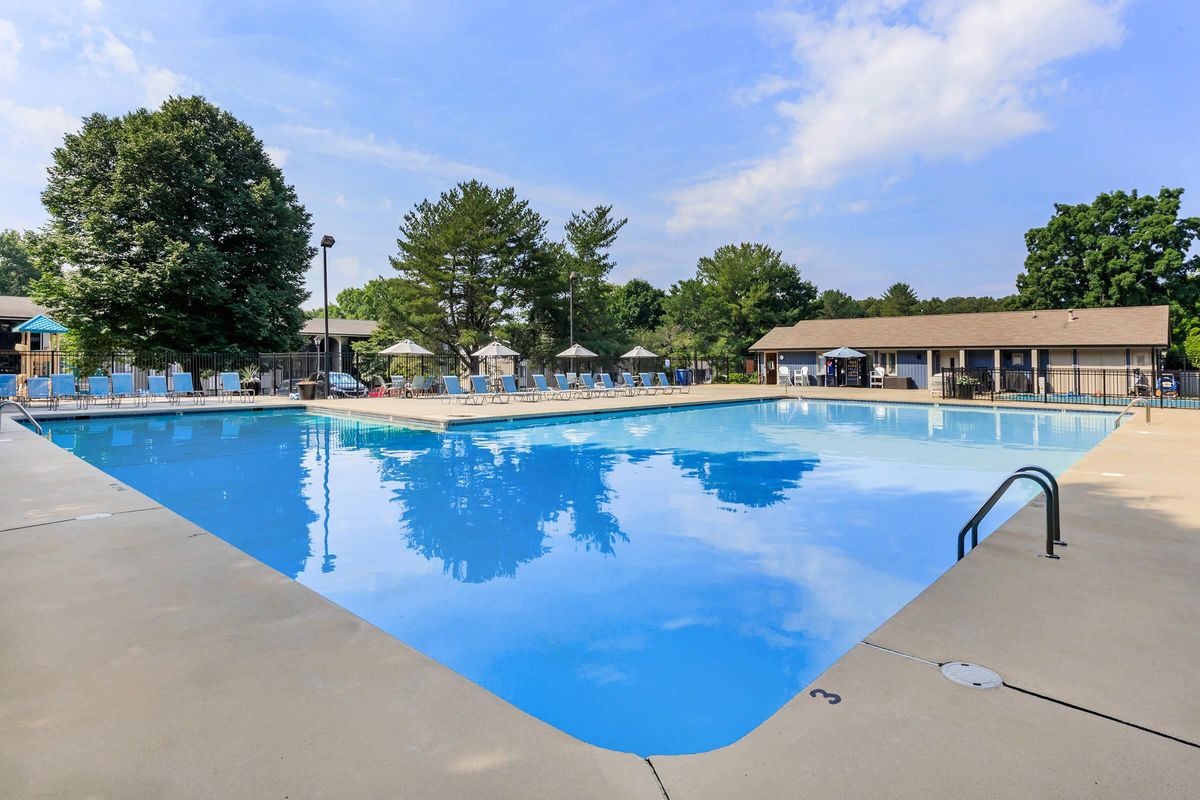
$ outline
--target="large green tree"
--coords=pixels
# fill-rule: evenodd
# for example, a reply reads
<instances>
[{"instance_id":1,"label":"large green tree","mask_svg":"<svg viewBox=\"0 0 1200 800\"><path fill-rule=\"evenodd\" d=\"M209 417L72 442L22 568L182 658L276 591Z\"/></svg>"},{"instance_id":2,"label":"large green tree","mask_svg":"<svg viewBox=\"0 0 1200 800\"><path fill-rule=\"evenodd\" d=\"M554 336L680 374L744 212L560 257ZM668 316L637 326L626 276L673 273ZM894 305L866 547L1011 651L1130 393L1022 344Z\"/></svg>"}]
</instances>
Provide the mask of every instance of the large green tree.
<instances>
[{"instance_id":1,"label":"large green tree","mask_svg":"<svg viewBox=\"0 0 1200 800\"><path fill-rule=\"evenodd\" d=\"M796 266L784 260L781 252L756 242L721 246L713 254L698 260L696 279L699 283L700 311L695 315L698 343L709 343L719 351L731 354L744 354L752 343L773 327L793 324L798 320L814 318L818 311L816 286L802 278Z\"/></svg>"},{"instance_id":2,"label":"large green tree","mask_svg":"<svg viewBox=\"0 0 1200 800\"><path fill-rule=\"evenodd\" d=\"M920 314L920 302L914 290L909 284L902 282L896 282L890 286L878 300L878 316L905 316Z\"/></svg>"},{"instance_id":3,"label":"large green tree","mask_svg":"<svg viewBox=\"0 0 1200 800\"><path fill-rule=\"evenodd\" d=\"M43 273L33 295L50 308L80 344L89 348L165 348L196 351L237 349L282 350L296 346L305 297L304 276L313 255L310 217L249 126L200 97L174 97L155 111L138 110L117 118L94 113L55 150L42 200L51 218L38 240L37 253Z\"/></svg>"},{"instance_id":4,"label":"large green tree","mask_svg":"<svg viewBox=\"0 0 1200 800\"><path fill-rule=\"evenodd\" d=\"M0 294L25 296L29 294L32 285L38 274L31 251L32 234L14 230L2 230L0 234Z\"/></svg>"},{"instance_id":5,"label":"large green tree","mask_svg":"<svg viewBox=\"0 0 1200 800\"><path fill-rule=\"evenodd\" d=\"M860 303L847 293L834 289L829 289L822 292L817 300L818 310L818 317L826 319L835 319L858 318L866 315Z\"/></svg>"},{"instance_id":6,"label":"large green tree","mask_svg":"<svg viewBox=\"0 0 1200 800\"><path fill-rule=\"evenodd\" d=\"M505 327L526 321L532 309L545 304L544 296L557 288L560 258L545 236L547 222L510 188L495 189L477 181L466 181L441 194L437 202L422 201L406 214L400 226L397 255L389 260L400 276L386 283L379 302L381 322L394 334L412 336L431 348L441 344L470 369L476 365L470 353L500 334Z\"/></svg>"},{"instance_id":7,"label":"large green tree","mask_svg":"<svg viewBox=\"0 0 1200 800\"><path fill-rule=\"evenodd\" d=\"M654 286L644 279L634 278L624 284L612 287L609 295L608 312L615 324L625 331L642 331L656 329L662 321L664 313L663 305L667 295L664 291Z\"/></svg>"},{"instance_id":8,"label":"large green tree","mask_svg":"<svg viewBox=\"0 0 1200 800\"><path fill-rule=\"evenodd\" d=\"M1104 307L1167 304L1171 305L1172 337L1178 349L1200 317L1200 258L1192 251L1200 235L1200 217L1180 217L1182 188L1162 188L1157 195L1140 195L1137 191L1104 193L1089 204L1056 204L1054 214L1045 226L1028 231L1025 237L1028 252L1023 273L1017 277L1018 301L1022 308Z\"/></svg>"}]
</instances>

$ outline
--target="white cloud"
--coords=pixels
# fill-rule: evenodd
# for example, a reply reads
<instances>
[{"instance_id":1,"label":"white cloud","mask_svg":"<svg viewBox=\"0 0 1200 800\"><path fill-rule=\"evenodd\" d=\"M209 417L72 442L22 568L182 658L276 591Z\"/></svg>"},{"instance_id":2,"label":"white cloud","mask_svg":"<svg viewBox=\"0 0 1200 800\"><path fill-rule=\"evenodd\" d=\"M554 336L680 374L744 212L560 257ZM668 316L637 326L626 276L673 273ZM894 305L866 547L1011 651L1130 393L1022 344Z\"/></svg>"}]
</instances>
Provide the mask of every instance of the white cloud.
<instances>
[{"instance_id":1,"label":"white cloud","mask_svg":"<svg viewBox=\"0 0 1200 800\"><path fill-rule=\"evenodd\" d=\"M263 148L268 157L269 157L276 167L282 169L288 160L290 153L287 149L277 147L267 146Z\"/></svg>"},{"instance_id":2,"label":"white cloud","mask_svg":"<svg viewBox=\"0 0 1200 800\"><path fill-rule=\"evenodd\" d=\"M165 68L151 67L145 70L142 75L143 88L145 101L150 108L155 108L170 96L181 94L187 81L185 76Z\"/></svg>"},{"instance_id":3,"label":"white cloud","mask_svg":"<svg viewBox=\"0 0 1200 800\"><path fill-rule=\"evenodd\" d=\"M344 194L340 193L335 196L334 201L336 205L342 208L345 208L347 204L346 198Z\"/></svg>"},{"instance_id":4,"label":"white cloud","mask_svg":"<svg viewBox=\"0 0 1200 800\"><path fill-rule=\"evenodd\" d=\"M0 79L11 79L15 76L18 65L18 55L22 46L16 27L13 22L0 18Z\"/></svg>"},{"instance_id":5,"label":"white cloud","mask_svg":"<svg viewBox=\"0 0 1200 800\"><path fill-rule=\"evenodd\" d=\"M4 99L0 99L0 132L11 146L27 146L48 151L61 144L63 135L78 128L81 121L58 106L40 107L23 105Z\"/></svg>"},{"instance_id":6,"label":"white cloud","mask_svg":"<svg viewBox=\"0 0 1200 800\"><path fill-rule=\"evenodd\" d=\"M107 29L99 28L92 31L86 28L84 32L93 34L90 40L84 43L82 54L84 58L98 68L99 72L106 76L111 73L132 74L138 72L138 62L133 50Z\"/></svg>"},{"instance_id":7,"label":"white cloud","mask_svg":"<svg viewBox=\"0 0 1200 800\"><path fill-rule=\"evenodd\" d=\"M102 0L83 0L80 4L82 9L89 14L93 15L98 15L103 9L103 4Z\"/></svg>"},{"instance_id":8,"label":"white cloud","mask_svg":"<svg viewBox=\"0 0 1200 800\"><path fill-rule=\"evenodd\" d=\"M920 158L929 161L973 158L1005 143L1044 129L1048 122L1033 104L1042 86L1052 82L1046 71L1055 61L1121 43L1123 0L852 0L828 18L788 11L773 13L768 21L791 39L805 90L797 99L775 106L791 132L785 148L718 177L703 180L676 192L668 229L675 231L742 222L751 217L782 216L807 193L829 187L857 171ZM785 92L787 77L769 76L746 97Z\"/></svg>"},{"instance_id":9,"label":"white cloud","mask_svg":"<svg viewBox=\"0 0 1200 800\"><path fill-rule=\"evenodd\" d=\"M784 92L799 88L803 85L801 81L784 77L779 75L764 75L751 88L734 92L734 100L744 104L753 104L778 95Z\"/></svg>"}]
</instances>

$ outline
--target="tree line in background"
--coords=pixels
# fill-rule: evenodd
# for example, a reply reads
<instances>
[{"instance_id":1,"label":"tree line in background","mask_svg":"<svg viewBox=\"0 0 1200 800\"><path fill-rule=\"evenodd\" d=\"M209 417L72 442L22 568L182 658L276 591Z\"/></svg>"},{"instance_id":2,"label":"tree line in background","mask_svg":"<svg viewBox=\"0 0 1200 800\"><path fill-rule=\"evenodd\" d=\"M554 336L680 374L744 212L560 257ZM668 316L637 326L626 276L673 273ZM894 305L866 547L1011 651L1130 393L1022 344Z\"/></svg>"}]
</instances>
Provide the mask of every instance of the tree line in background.
<instances>
[{"instance_id":1,"label":"tree line in background","mask_svg":"<svg viewBox=\"0 0 1200 800\"><path fill-rule=\"evenodd\" d=\"M895 283L876 297L856 298L836 289L817 290L781 252L761 243L729 244L698 260L694 275L663 290L640 278L614 284L612 249L626 221L605 204L573 214L559 233L514 190L467 180L404 214L389 275L339 293L330 315L380 321L369 350L408 336L471 363L470 353L493 338L503 339L528 358L547 363L569 343L572 308L576 341L610 359L637 343L664 354L693 353L740 355L769 328L808 319L1170 304L1175 361L1200 356L1200 218L1179 216L1183 189L1162 189L1156 196L1119 191L1099 195L1093 203L1057 206L1048 224L1025 234L1028 255L1011 297L919 298L908 283ZM71 342L87 349L286 350L299 347L305 273L313 257L311 217L249 126L199 97L175 97L154 111L138 110L117 118L94 114L55 151L42 198L50 219L39 232L0 231L0 294L31 294L71 329Z\"/></svg>"}]
</instances>

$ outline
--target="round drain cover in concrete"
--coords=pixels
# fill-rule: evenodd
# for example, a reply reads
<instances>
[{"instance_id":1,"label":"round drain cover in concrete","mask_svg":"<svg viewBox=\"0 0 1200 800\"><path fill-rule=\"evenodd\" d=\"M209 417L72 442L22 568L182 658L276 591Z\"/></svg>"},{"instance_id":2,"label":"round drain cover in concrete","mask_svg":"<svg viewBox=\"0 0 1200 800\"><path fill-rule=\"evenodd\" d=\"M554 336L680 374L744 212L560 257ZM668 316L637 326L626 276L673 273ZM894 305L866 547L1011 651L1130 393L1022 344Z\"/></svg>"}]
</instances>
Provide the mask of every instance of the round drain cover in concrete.
<instances>
[{"instance_id":1,"label":"round drain cover in concrete","mask_svg":"<svg viewBox=\"0 0 1200 800\"><path fill-rule=\"evenodd\" d=\"M941 666L941 672L947 678L961 685L973 688L998 688L1002 683L1002 679L996 672L984 666L963 662L949 662Z\"/></svg>"},{"instance_id":2,"label":"round drain cover in concrete","mask_svg":"<svg viewBox=\"0 0 1200 800\"><path fill-rule=\"evenodd\" d=\"M102 519L111 517L113 514L106 512L100 512L94 513L80 515L75 518L77 520L85 521Z\"/></svg>"}]
</instances>

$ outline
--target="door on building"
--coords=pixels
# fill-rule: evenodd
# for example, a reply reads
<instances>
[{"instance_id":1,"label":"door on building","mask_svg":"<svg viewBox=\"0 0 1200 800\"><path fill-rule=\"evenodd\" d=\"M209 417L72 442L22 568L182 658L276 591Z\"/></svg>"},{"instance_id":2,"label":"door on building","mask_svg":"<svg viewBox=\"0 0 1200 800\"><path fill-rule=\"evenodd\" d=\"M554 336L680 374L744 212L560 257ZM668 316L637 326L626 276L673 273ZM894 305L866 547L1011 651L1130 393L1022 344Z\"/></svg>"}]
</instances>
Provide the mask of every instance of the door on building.
<instances>
[{"instance_id":1,"label":"door on building","mask_svg":"<svg viewBox=\"0 0 1200 800\"><path fill-rule=\"evenodd\" d=\"M768 352L764 354L764 383L768 385L773 385L777 383L777 371L778 354L774 352Z\"/></svg>"}]
</instances>

